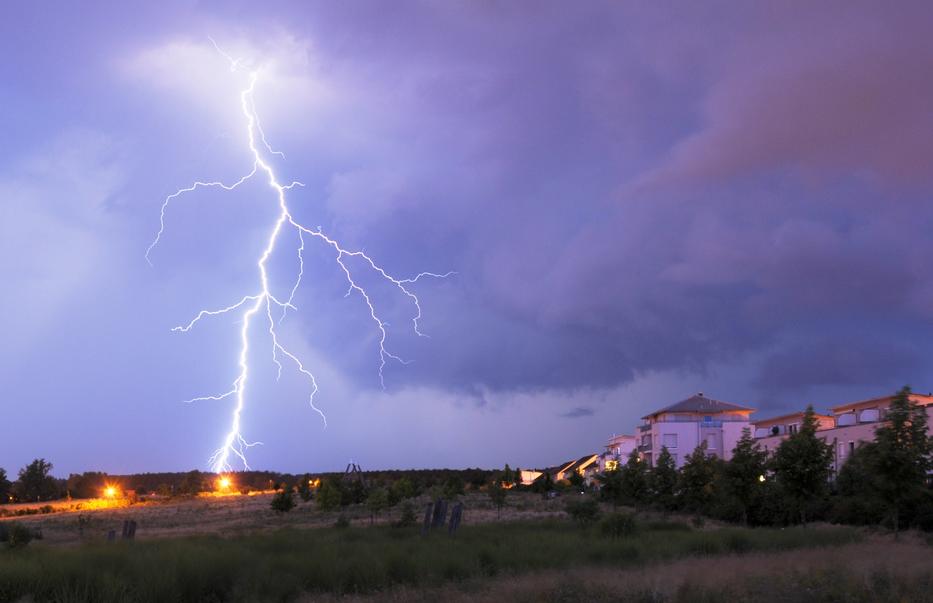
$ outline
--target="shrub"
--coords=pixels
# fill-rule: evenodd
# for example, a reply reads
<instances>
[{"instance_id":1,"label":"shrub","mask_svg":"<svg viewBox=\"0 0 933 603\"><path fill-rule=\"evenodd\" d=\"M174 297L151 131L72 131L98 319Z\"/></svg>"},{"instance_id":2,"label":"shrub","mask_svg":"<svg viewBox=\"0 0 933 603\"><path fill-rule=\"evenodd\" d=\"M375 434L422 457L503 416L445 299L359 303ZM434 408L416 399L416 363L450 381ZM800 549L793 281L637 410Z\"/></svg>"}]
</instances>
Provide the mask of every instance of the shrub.
<instances>
[{"instance_id":1,"label":"shrub","mask_svg":"<svg viewBox=\"0 0 933 603\"><path fill-rule=\"evenodd\" d=\"M10 549L22 548L28 545L33 540L33 531L24 525L14 523L9 527L8 534L6 539L7 545Z\"/></svg>"},{"instance_id":2,"label":"shrub","mask_svg":"<svg viewBox=\"0 0 933 603\"><path fill-rule=\"evenodd\" d=\"M345 529L350 527L350 521L346 516L341 514L337 519L334 525L335 528L341 529Z\"/></svg>"},{"instance_id":3,"label":"shrub","mask_svg":"<svg viewBox=\"0 0 933 603\"><path fill-rule=\"evenodd\" d=\"M572 519L579 524L584 525L590 524L598 519L600 514L600 510L598 502L594 499L589 497L581 497L578 499L573 499L567 502L565 506L565 510Z\"/></svg>"},{"instance_id":4,"label":"shrub","mask_svg":"<svg viewBox=\"0 0 933 603\"><path fill-rule=\"evenodd\" d=\"M613 513L603 519L600 525L600 530L603 535L613 539L627 537L635 533L636 529L636 522L634 516L626 513Z\"/></svg>"},{"instance_id":5,"label":"shrub","mask_svg":"<svg viewBox=\"0 0 933 603\"><path fill-rule=\"evenodd\" d=\"M293 494L290 489L284 489L275 494L271 502L271 508L275 511L281 513L289 512L295 505Z\"/></svg>"},{"instance_id":6,"label":"shrub","mask_svg":"<svg viewBox=\"0 0 933 603\"><path fill-rule=\"evenodd\" d=\"M406 502L402 504L400 518L392 526L401 528L416 525L417 519L414 506L411 502Z\"/></svg>"}]
</instances>

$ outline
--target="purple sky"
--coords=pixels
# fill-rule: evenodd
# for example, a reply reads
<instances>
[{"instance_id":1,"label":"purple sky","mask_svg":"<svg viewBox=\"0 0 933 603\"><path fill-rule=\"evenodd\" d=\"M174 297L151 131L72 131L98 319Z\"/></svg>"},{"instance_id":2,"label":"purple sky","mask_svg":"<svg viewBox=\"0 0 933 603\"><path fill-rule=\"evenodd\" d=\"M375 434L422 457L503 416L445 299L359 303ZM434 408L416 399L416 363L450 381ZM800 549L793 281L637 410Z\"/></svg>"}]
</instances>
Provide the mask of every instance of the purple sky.
<instances>
[{"instance_id":1,"label":"purple sky","mask_svg":"<svg viewBox=\"0 0 933 603\"><path fill-rule=\"evenodd\" d=\"M203 308L225 306L255 287L255 262L275 212L274 198L260 182L227 194L207 190L173 205L152 268L144 260L164 196L198 179L234 180L249 170L236 80L207 37L263 69L255 100L269 140L288 157L275 163L283 179L306 182L290 199L300 219L366 251L397 275L457 270L451 280L417 283L428 340L406 333L400 299L376 293L391 316L394 349L413 363L386 367L386 391L380 390L375 332L359 297L343 298L345 286L325 253L309 254L308 275L282 332L317 375L328 427L307 407L305 383L288 373L277 383L265 340L258 338L243 434L266 445L250 450L253 467L289 471L338 469L352 459L365 467L543 466L600 449L609 433L629 432L644 413L700 391L771 414L813 403L819 407L890 392L905 383L928 392L933 356L933 6L925 2L857 3L808 3L555 3L197 2L6 7L0 30L0 200L0 269L4 283L0 306L0 465L12 471L39 455L52 460L57 474L94 469L116 472L202 469L228 428L230 401L183 404L184 399L225 390L235 376L238 332L234 317L215 319L184 335L169 331ZM287 246L272 264L273 277L286 289L295 251Z\"/></svg>"}]
</instances>

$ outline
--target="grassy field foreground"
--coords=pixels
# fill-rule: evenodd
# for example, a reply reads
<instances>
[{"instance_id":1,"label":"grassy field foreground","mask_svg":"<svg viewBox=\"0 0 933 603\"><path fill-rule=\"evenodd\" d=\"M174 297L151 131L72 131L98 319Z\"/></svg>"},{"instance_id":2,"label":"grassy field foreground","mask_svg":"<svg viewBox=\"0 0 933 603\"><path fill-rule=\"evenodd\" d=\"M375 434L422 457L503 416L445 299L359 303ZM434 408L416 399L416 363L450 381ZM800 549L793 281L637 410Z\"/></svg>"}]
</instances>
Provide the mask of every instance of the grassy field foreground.
<instances>
[{"instance_id":1,"label":"grassy field foreground","mask_svg":"<svg viewBox=\"0 0 933 603\"><path fill-rule=\"evenodd\" d=\"M200 537L63 547L41 547L0 551L0 602L29 598L38 601L281 601L314 594L364 594L400 588L437 588L452 583L499 579L548 569L599 568L628 568L687 557L785 550L817 546L841 546L859 541L856 530L832 527L746 530L735 528L695 531L683 524L655 522L642 525L633 535L618 539L603 538L596 528L582 529L565 521L551 520L463 526L454 539L439 533L423 539L416 528L285 529L278 532L230 537Z\"/></svg>"}]
</instances>

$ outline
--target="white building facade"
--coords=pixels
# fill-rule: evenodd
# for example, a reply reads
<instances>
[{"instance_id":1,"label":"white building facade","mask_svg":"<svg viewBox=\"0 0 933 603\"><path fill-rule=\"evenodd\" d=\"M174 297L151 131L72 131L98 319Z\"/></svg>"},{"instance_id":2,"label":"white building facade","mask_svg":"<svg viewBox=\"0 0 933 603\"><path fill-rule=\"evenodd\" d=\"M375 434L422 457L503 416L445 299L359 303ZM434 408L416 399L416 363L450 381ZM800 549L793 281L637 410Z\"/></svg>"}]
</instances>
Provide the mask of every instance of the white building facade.
<instances>
[{"instance_id":1,"label":"white building facade","mask_svg":"<svg viewBox=\"0 0 933 603\"><path fill-rule=\"evenodd\" d=\"M677 468L682 468L686 457L705 441L708 454L729 460L743 430L750 427L749 418L754 409L712 399L701 393L661 409L643 417L644 422L638 429L637 448L642 458L655 467L662 448L666 447L673 458Z\"/></svg>"}]
</instances>

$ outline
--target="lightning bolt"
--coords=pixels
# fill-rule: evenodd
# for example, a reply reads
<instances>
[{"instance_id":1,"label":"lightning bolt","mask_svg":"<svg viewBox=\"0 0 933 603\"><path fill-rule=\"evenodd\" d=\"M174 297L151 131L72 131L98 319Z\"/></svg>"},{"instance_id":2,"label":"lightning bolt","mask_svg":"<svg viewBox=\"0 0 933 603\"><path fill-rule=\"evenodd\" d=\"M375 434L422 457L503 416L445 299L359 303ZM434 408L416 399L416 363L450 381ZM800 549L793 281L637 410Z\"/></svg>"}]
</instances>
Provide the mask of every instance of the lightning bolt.
<instances>
[{"instance_id":1,"label":"lightning bolt","mask_svg":"<svg viewBox=\"0 0 933 603\"><path fill-rule=\"evenodd\" d=\"M346 298L356 293L363 300L378 333L379 364L378 369L380 384L385 388L384 370L389 360L407 364L401 357L389 351L387 324L380 316L372 297L359 283L347 261L352 259L393 287L410 302L414 311L411 320L414 333L424 337L419 324L422 314L420 300L409 287L423 278L445 278L455 273L422 272L411 278L398 278L390 274L364 252L347 250L320 228L311 229L298 222L290 211L287 201L287 191L305 184L296 181L285 184L280 182L267 156L274 155L284 158L284 154L273 149L267 140L259 119L255 104L254 93L259 77L259 70L249 71L248 86L240 92L240 106L245 122L249 148L253 161L249 172L228 184L220 181L198 181L165 197L161 206L158 232L144 254L151 266L151 255L164 234L166 213L172 201L184 195L206 188L219 188L230 192L256 176L264 176L275 195L279 211L262 253L257 261L258 275L257 291L245 295L236 302L223 308L201 310L189 323L173 328L174 332L188 332L203 319L240 311L240 344L237 375L228 390L223 393L192 398L186 402L234 400L230 427L220 447L210 457L208 462L214 472L230 471L232 462L238 461L248 470L247 450L261 442L250 442L243 436L242 421L249 376L250 329L255 321L265 321L278 376L282 374L284 360L306 379L309 389L308 403L326 425L326 416L315 403L318 386L315 376L298 357L281 343L277 328L289 310L297 310L293 302L304 275L304 253L307 240L316 240L333 254L336 265L346 278L347 284ZM290 229L297 233L300 244L297 250L299 270L286 298L279 298L273 293L266 264L275 251L283 230ZM231 73L240 70L245 64L225 52L210 38L215 50L228 61Z\"/></svg>"}]
</instances>

